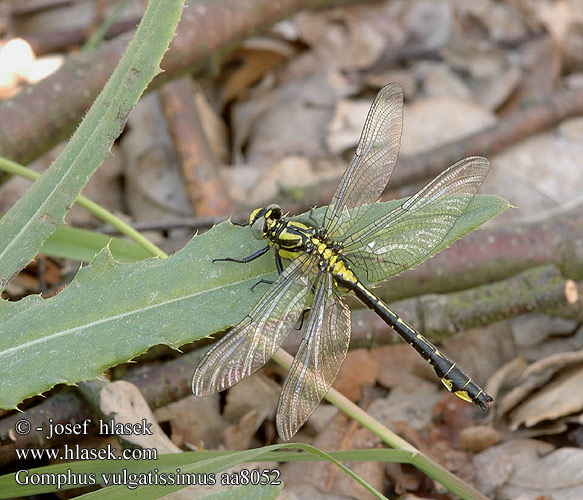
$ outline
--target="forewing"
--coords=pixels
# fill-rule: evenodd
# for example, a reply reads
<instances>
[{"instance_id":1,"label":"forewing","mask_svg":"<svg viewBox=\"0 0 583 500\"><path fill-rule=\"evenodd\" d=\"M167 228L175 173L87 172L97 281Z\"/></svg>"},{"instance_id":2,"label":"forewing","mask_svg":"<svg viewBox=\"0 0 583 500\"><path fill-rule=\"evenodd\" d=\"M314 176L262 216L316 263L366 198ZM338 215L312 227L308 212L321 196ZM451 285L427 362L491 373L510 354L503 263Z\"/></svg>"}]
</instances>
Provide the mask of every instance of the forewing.
<instances>
[{"instance_id":1,"label":"forewing","mask_svg":"<svg viewBox=\"0 0 583 500\"><path fill-rule=\"evenodd\" d=\"M427 259L444 239L462 213L466 210L468 205L489 171L489 161L481 157L469 157L455 163L400 206L347 238L344 242L344 253L355 268L365 273L369 281L377 282L415 266Z\"/></svg>"},{"instance_id":2,"label":"forewing","mask_svg":"<svg viewBox=\"0 0 583 500\"><path fill-rule=\"evenodd\" d=\"M316 276L313 271L314 261L311 255L303 254L292 261L261 298L251 312L223 338L212 347L201 360L194 373L192 383L193 394L200 397L224 390L262 367L272 356L282 343L306 306L307 295Z\"/></svg>"},{"instance_id":3,"label":"forewing","mask_svg":"<svg viewBox=\"0 0 583 500\"><path fill-rule=\"evenodd\" d=\"M295 434L317 407L332 385L345 358L348 349L350 334L350 310L335 294L333 280L329 273L322 273L315 294L313 305L304 336L286 379L279 399L276 419L279 435L284 440L288 440Z\"/></svg>"},{"instance_id":4,"label":"forewing","mask_svg":"<svg viewBox=\"0 0 583 500\"><path fill-rule=\"evenodd\" d=\"M329 236L336 237L343 235L370 207L381 195L393 171L398 154L402 129L402 117L403 95L401 87L395 83L390 83L379 91L369 111L353 160L343 175L325 215L324 225Z\"/></svg>"}]
</instances>

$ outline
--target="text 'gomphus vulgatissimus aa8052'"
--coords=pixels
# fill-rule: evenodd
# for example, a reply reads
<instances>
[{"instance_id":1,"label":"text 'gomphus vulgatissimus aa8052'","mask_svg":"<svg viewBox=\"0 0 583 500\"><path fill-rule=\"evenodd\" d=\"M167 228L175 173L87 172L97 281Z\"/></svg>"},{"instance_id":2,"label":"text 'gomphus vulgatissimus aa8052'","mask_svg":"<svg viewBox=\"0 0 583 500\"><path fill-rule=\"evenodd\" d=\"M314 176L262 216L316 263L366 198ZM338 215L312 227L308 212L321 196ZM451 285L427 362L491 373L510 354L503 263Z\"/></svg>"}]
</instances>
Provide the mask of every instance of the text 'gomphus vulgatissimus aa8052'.
<instances>
[{"instance_id":1,"label":"text 'gomphus vulgatissimus aa8052'","mask_svg":"<svg viewBox=\"0 0 583 500\"><path fill-rule=\"evenodd\" d=\"M427 259L444 239L456 221L465 211L488 172L489 161L481 157L468 157L454 164L398 207L358 230L354 226L381 195L395 166L401 137L403 96L399 84L389 84L379 91L369 112L354 158L341 179L321 224L311 216L309 224L288 220L276 204L251 212L249 223L254 238L269 240L266 247L242 259L226 258L221 260L245 263L259 257L274 247L279 276L247 316L207 352L195 370L192 383L194 395L204 396L226 389L263 366L281 345L306 308L311 307L302 341L286 379L279 399L276 418L278 431L282 439L287 440L294 435L316 408L336 378L348 350L350 331L350 311L339 296L340 291L349 291L375 312L428 362L448 389L464 400L473 402L483 409L492 399L463 371L411 326L407 324L362 283L358 276L365 276L369 282L377 282L413 267ZM284 270L281 257L292 261Z\"/></svg>"}]
</instances>

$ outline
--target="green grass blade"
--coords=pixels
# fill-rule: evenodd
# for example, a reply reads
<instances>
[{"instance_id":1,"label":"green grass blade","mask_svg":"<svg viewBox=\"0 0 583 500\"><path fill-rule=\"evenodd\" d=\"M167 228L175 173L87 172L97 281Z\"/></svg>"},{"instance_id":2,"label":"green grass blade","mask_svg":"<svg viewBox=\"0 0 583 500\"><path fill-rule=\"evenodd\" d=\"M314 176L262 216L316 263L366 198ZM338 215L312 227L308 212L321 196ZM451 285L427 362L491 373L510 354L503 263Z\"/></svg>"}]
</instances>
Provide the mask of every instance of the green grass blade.
<instances>
[{"instance_id":1,"label":"green grass blade","mask_svg":"<svg viewBox=\"0 0 583 500\"><path fill-rule=\"evenodd\" d=\"M32 260L45 240L64 220L65 215L92 174L110 153L111 145L123 128L129 113L153 77L160 72L159 63L171 40L183 8L183 0L152 0L149 4L141 23L118 66L71 139L57 159L41 177L0 221L0 289L4 288L9 279Z\"/></svg>"},{"instance_id":2,"label":"green grass blade","mask_svg":"<svg viewBox=\"0 0 583 500\"><path fill-rule=\"evenodd\" d=\"M376 489L339 462L339 460L360 461L376 461L410 463L412 453L399 450L378 449L368 450L354 450L326 453L312 446L303 444L279 444L256 449L233 452L190 452L160 455L154 465L143 461L94 460L53 465L30 470L29 474L46 474L55 477L59 474L67 474L67 470L76 475L85 474L94 474L97 483L102 484L104 475L120 473L125 469L128 474L146 473L155 468L162 473L175 472L178 468L182 473L203 474L216 474L217 485L221 484L220 472L231 467L247 462L327 461L334 464L378 498L385 498ZM177 486L139 488L129 492L126 485L93 492L78 498L156 498L181 488ZM17 495L32 495L56 491L55 485L18 485L15 480L15 473L0 476L0 498L6 498ZM75 488L73 484L63 484L61 490ZM304 452L279 451L298 448ZM20 476L21 483L24 478Z\"/></svg>"},{"instance_id":3,"label":"green grass blade","mask_svg":"<svg viewBox=\"0 0 583 500\"><path fill-rule=\"evenodd\" d=\"M176 348L184 344L224 330L239 322L261 296L261 286L252 293L249 288L259 280L274 277L275 267L272 252L246 265L211 262L214 257L249 255L265 244L254 239L247 228L241 228L225 222L194 238L182 249L167 259L152 258L128 264L116 263L108 249L101 252L90 265L81 269L71 284L56 296L45 300L32 296L15 303L0 301L0 408L13 408L27 397L41 393L60 383L72 384L97 377L106 369L136 357L154 345L165 344ZM458 222L442 246L446 246L509 205L499 198L483 195L475 198L475 205ZM395 206L395 201L376 205L367 216L373 219Z\"/></svg>"},{"instance_id":4,"label":"green grass blade","mask_svg":"<svg viewBox=\"0 0 583 500\"><path fill-rule=\"evenodd\" d=\"M113 257L118 261L123 262L132 262L145 259L152 256L149 252L135 244L119 238L113 238L108 235L93 231L71 227L64 225L58 227L49 237L38 252L49 256L65 258L86 262L90 262L96 255L100 251L108 245Z\"/></svg>"}]
</instances>

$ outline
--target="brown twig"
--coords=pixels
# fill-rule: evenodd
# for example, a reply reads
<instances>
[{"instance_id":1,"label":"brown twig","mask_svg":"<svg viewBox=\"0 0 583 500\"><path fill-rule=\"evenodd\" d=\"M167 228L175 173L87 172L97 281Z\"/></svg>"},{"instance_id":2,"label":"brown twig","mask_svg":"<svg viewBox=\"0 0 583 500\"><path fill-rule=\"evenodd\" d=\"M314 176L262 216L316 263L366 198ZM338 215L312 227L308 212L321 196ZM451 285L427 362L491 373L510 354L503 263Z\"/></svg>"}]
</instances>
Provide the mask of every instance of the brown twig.
<instances>
[{"instance_id":1,"label":"brown twig","mask_svg":"<svg viewBox=\"0 0 583 500\"><path fill-rule=\"evenodd\" d=\"M392 187L409 184L424 179L431 178L442 172L444 168L465 157L475 155L490 157L510 146L529 136L539 133L556 125L564 119L583 114L583 89L575 90L560 90L552 94L545 100L508 114L488 128L475 133L453 143L449 143L425 153L417 155L413 158L401 158L398 162L392 181Z\"/></svg>"},{"instance_id":2,"label":"brown twig","mask_svg":"<svg viewBox=\"0 0 583 500\"><path fill-rule=\"evenodd\" d=\"M386 301L393 301L407 297L430 293L444 293L471 288L507 278L523 270L547 264L555 264L563 276L578 281L583 280L583 210L580 205L569 211L541 221L514 224L510 226L474 231L456 242L450 247L414 269L390 279L387 287L382 287L377 291Z\"/></svg>"},{"instance_id":3,"label":"brown twig","mask_svg":"<svg viewBox=\"0 0 583 500\"><path fill-rule=\"evenodd\" d=\"M210 147L202 125L198 110L194 100L192 83L190 77L184 77L161 87L160 92L162 107L180 165L187 194L194 213L203 216L221 215L231 211L232 205L218 174L218 164Z\"/></svg>"},{"instance_id":4,"label":"brown twig","mask_svg":"<svg viewBox=\"0 0 583 500\"><path fill-rule=\"evenodd\" d=\"M133 33L127 33L101 45L95 52L72 54L56 73L19 93L11 99L0 102L0 155L21 163L27 164L69 136L102 88L117 64ZM204 1L191 1L182 17L175 37L162 63L163 73L152 81L150 90L186 74L200 71L208 66L212 57L215 61L227 53L245 38L263 31L276 22L304 9L338 5L336 0L256 0L243 2L239 0L222 0Z\"/></svg>"}]
</instances>

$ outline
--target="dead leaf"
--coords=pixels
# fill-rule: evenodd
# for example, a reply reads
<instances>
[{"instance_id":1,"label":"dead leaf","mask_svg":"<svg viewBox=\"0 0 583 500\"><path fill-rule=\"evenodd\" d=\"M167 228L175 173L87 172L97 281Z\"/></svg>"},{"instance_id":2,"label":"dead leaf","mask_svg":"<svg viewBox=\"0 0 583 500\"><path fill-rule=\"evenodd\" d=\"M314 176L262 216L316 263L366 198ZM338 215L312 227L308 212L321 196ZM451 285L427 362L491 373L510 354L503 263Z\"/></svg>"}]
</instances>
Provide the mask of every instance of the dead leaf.
<instances>
[{"instance_id":1,"label":"dead leaf","mask_svg":"<svg viewBox=\"0 0 583 500\"><path fill-rule=\"evenodd\" d=\"M370 100L351 100L341 99L337 104L334 115L328 126L328 133L326 139L326 145L329 151L334 154L342 153L348 149L356 146L361 134L363 125L366 119L370 106Z\"/></svg>"},{"instance_id":2,"label":"dead leaf","mask_svg":"<svg viewBox=\"0 0 583 500\"><path fill-rule=\"evenodd\" d=\"M220 414L220 401L219 394L203 398L198 398L193 395L155 410L156 419L160 422L169 422L171 429L171 439L178 446L189 444L198 448L214 449L218 447L220 433L226 425Z\"/></svg>"},{"instance_id":3,"label":"dead leaf","mask_svg":"<svg viewBox=\"0 0 583 500\"><path fill-rule=\"evenodd\" d=\"M500 441L500 433L495 429L489 426L481 425L463 428L460 433L460 449L476 452L480 452L496 444Z\"/></svg>"},{"instance_id":4,"label":"dead leaf","mask_svg":"<svg viewBox=\"0 0 583 500\"><path fill-rule=\"evenodd\" d=\"M578 199L583 191L583 177L580 173L580 166L583 155L583 143L579 140L572 140L551 131L522 140L490 159L496 168L492 169L481 188L483 192L495 193L499 196L509 200L518 208L508 211L496 218L497 224L507 224L512 221L524 220ZM549 169L550 164L553 168Z\"/></svg>"},{"instance_id":5,"label":"dead leaf","mask_svg":"<svg viewBox=\"0 0 583 500\"><path fill-rule=\"evenodd\" d=\"M511 497L500 497L500 489L510 481L516 471L529 462L537 460L541 455L550 453L554 449L553 445L540 441L523 439L509 441L490 448L474 456L474 461L476 468L476 474L475 478L477 489L489 498L515 498Z\"/></svg>"},{"instance_id":6,"label":"dead leaf","mask_svg":"<svg viewBox=\"0 0 583 500\"><path fill-rule=\"evenodd\" d=\"M294 493L298 491L300 495L306 490L305 485L309 485L323 494L359 499L367 500L372 498L371 494L338 470L334 465L327 462L306 463L297 462L285 464L282 468L282 479L286 485L286 491ZM349 449L364 449L371 448L377 445L379 440L366 429L360 428L343 414L338 414L326 428L314 440L313 445L321 449L338 451ZM347 462L345 465L376 488L382 491L383 475L383 464L379 462L363 462L351 463Z\"/></svg>"},{"instance_id":7,"label":"dead leaf","mask_svg":"<svg viewBox=\"0 0 583 500\"><path fill-rule=\"evenodd\" d=\"M467 99L471 97L471 92L468 86L464 80L450 69L448 65L444 63L427 63L425 74L422 78L424 91L426 96L452 96L459 99ZM416 73L419 74L419 65L416 70Z\"/></svg>"},{"instance_id":8,"label":"dead leaf","mask_svg":"<svg viewBox=\"0 0 583 500\"><path fill-rule=\"evenodd\" d=\"M172 142L161 110L157 92L147 93L138 103L128 119L129 128L120 143L126 159L125 181L127 206L136 220L147 221L158 221L168 217L190 216L191 210L184 185L180 168L176 162Z\"/></svg>"},{"instance_id":9,"label":"dead leaf","mask_svg":"<svg viewBox=\"0 0 583 500\"><path fill-rule=\"evenodd\" d=\"M530 365L524 372L519 384L500 400L497 406L498 414L500 416L504 415L517 405L536 389L543 386L556 374L565 368L571 366L578 366L583 360L583 351L579 351L574 353L561 353L549 356Z\"/></svg>"},{"instance_id":10,"label":"dead leaf","mask_svg":"<svg viewBox=\"0 0 583 500\"><path fill-rule=\"evenodd\" d=\"M252 377L246 377L230 389L226 397L226 403L223 414L227 422L236 424L240 424L241 420L252 411L256 411L255 424L253 434L259 428L265 419L272 419L275 411L280 391L280 387L277 383L261 374L256 374Z\"/></svg>"},{"instance_id":11,"label":"dead leaf","mask_svg":"<svg viewBox=\"0 0 583 500\"><path fill-rule=\"evenodd\" d=\"M428 0L418 0L408 3L408 8L404 17L404 26L407 31L407 38L413 46L427 50L436 50L443 47L447 42L450 37L452 28L453 14L452 4L445 2L436 2Z\"/></svg>"},{"instance_id":12,"label":"dead leaf","mask_svg":"<svg viewBox=\"0 0 583 500\"><path fill-rule=\"evenodd\" d=\"M314 172L311 164L305 157L299 156L287 156L277 161L260 176L257 183L246 197L247 204L257 201L263 203L264 201L276 198L278 194L284 191L303 188L317 183L317 178Z\"/></svg>"},{"instance_id":13,"label":"dead leaf","mask_svg":"<svg viewBox=\"0 0 583 500\"><path fill-rule=\"evenodd\" d=\"M124 435L122 439L136 446L143 448L154 448L160 453L175 453L181 451L166 435L159 426L144 397L134 384L121 380L106 384L100 392L100 408L102 413L114 419L116 423L134 425L145 421L149 425L150 436L147 432Z\"/></svg>"},{"instance_id":14,"label":"dead leaf","mask_svg":"<svg viewBox=\"0 0 583 500\"><path fill-rule=\"evenodd\" d=\"M495 498L551 498L555 500L577 500L583 497L583 450L574 448L563 448L553 451L552 445L532 440L515 440L491 448L476 456L476 462L481 463L478 472L479 490L490 498L495 491Z\"/></svg>"},{"instance_id":15,"label":"dead leaf","mask_svg":"<svg viewBox=\"0 0 583 500\"><path fill-rule=\"evenodd\" d=\"M496 117L489 111L468 100L463 100L450 96L420 98L410 104L406 104L404 108L404 117L405 123L401 143L401 155L410 155L420 153L441 145L447 142L452 142L465 136L483 129L496 123Z\"/></svg>"},{"instance_id":16,"label":"dead leaf","mask_svg":"<svg viewBox=\"0 0 583 500\"><path fill-rule=\"evenodd\" d=\"M251 448L251 443L254 435L258 427L258 410L254 409L243 416L237 424L226 427L222 433L222 440L227 450L243 450Z\"/></svg>"},{"instance_id":17,"label":"dead leaf","mask_svg":"<svg viewBox=\"0 0 583 500\"><path fill-rule=\"evenodd\" d=\"M355 403L360 398L362 386L365 384L371 385L375 383L377 372L377 359L373 357L368 349L356 349L348 352L348 353L337 378L333 385L334 388Z\"/></svg>"},{"instance_id":18,"label":"dead leaf","mask_svg":"<svg viewBox=\"0 0 583 500\"><path fill-rule=\"evenodd\" d=\"M247 40L235 51L231 53L229 59L234 60L240 59L241 63L238 69L230 75L222 91L221 102L223 106L233 100L240 99L245 96L249 88L259 81L265 74L281 65L284 61L292 56L294 51L289 44L274 38L256 36Z\"/></svg>"},{"instance_id":19,"label":"dead leaf","mask_svg":"<svg viewBox=\"0 0 583 500\"><path fill-rule=\"evenodd\" d=\"M551 420L583 410L583 371L583 367L579 366L563 371L560 375L544 386L513 411L510 416L511 428L516 429L521 425L531 427L544 420Z\"/></svg>"},{"instance_id":20,"label":"dead leaf","mask_svg":"<svg viewBox=\"0 0 583 500\"><path fill-rule=\"evenodd\" d=\"M345 70L356 70L369 67L378 60L387 47L397 48L404 41L404 34L402 29L395 20L386 4L369 4L348 6L341 9L333 9L317 12L304 11L296 16L296 24L301 40L310 46L322 63Z\"/></svg>"}]
</instances>

